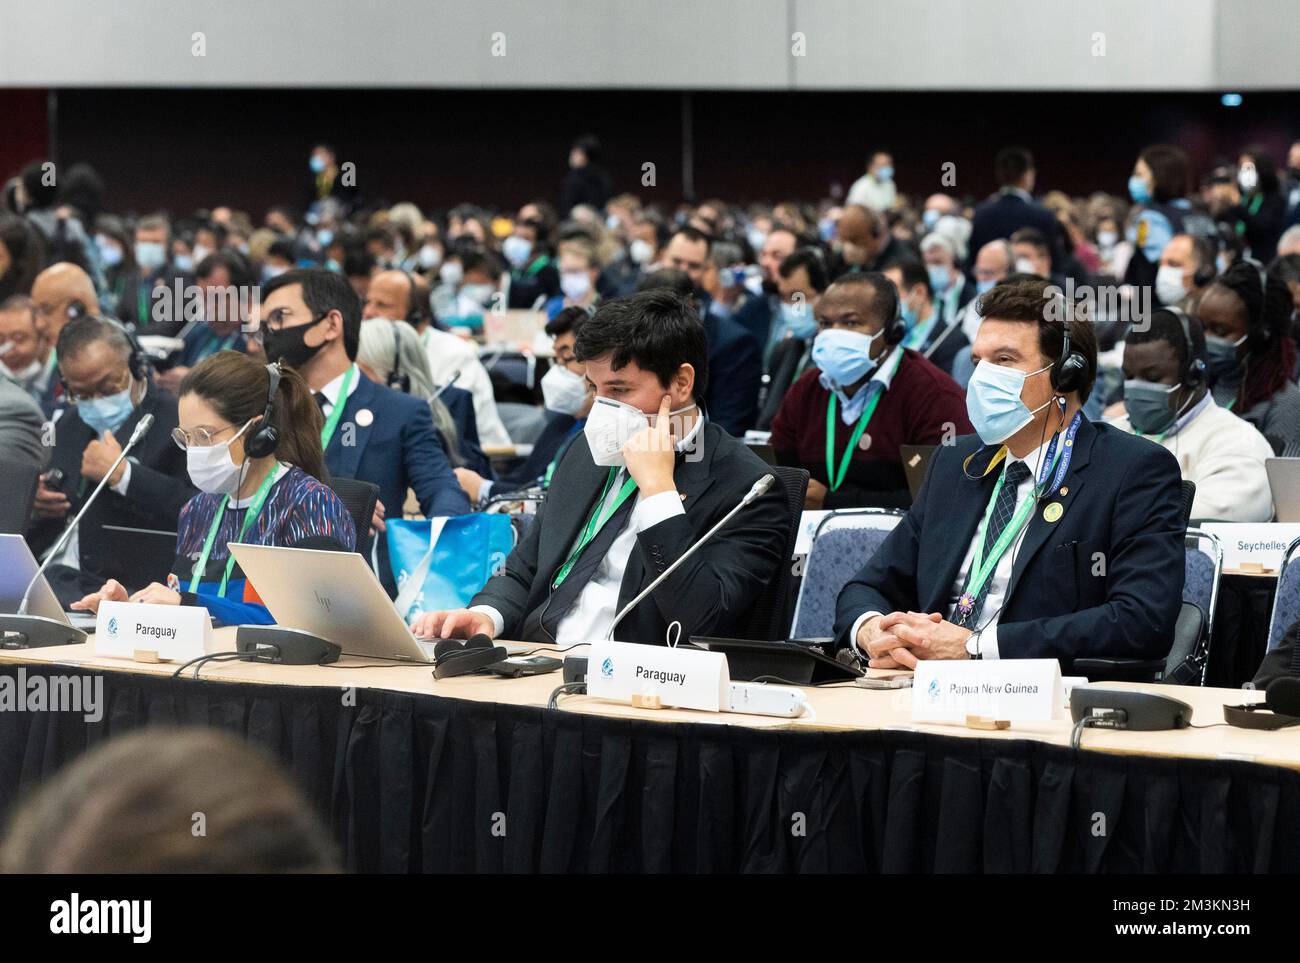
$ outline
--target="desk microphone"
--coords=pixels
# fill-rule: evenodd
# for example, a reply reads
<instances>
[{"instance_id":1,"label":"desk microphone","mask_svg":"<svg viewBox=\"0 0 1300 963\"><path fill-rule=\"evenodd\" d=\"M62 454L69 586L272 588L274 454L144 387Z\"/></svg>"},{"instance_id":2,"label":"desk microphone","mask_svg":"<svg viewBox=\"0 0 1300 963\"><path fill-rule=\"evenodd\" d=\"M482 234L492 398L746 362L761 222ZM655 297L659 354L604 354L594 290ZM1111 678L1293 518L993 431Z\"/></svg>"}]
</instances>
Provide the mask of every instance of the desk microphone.
<instances>
[{"instance_id":1,"label":"desk microphone","mask_svg":"<svg viewBox=\"0 0 1300 963\"><path fill-rule=\"evenodd\" d=\"M12 615L0 614L0 636L7 632L14 634L20 638L4 639L3 647L7 649L32 648L81 643L86 641L86 633L58 620L28 614L30 597L35 585L49 566L60 554L81 520L127 455L149 430L154 422L153 414L145 414L139 421L126 444L75 517L66 527L54 546L48 553L28 583L16 612Z\"/></svg>"},{"instance_id":2,"label":"desk microphone","mask_svg":"<svg viewBox=\"0 0 1300 963\"><path fill-rule=\"evenodd\" d=\"M681 556L624 607L615 617L603 641L614 641L613 636L615 629L622 620L633 608L656 588L695 552L712 538L714 534L742 509L751 504L765 493L775 481L775 475L769 473L757 480L741 501L707 532L693 543Z\"/></svg>"},{"instance_id":3,"label":"desk microphone","mask_svg":"<svg viewBox=\"0 0 1300 963\"><path fill-rule=\"evenodd\" d=\"M462 374L462 369L457 369L447 381L441 386L437 387L432 396L431 400L437 400L445 390L453 385Z\"/></svg>"}]
</instances>

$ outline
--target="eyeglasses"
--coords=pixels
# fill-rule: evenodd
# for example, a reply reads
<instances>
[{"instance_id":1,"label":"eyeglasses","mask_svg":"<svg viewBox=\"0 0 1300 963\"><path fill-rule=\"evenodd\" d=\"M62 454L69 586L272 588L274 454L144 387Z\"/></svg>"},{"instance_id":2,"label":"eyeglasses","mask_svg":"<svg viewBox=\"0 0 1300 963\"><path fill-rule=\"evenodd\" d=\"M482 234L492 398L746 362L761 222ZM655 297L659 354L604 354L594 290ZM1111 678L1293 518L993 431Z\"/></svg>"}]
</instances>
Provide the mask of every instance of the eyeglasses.
<instances>
[{"instance_id":1,"label":"eyeglasses","mask_svg":"<svg viewBox=\"0 0 1300 963\"><path fill-rule=\"evenodd\" d=\"M220 429L212 430L199 426L192 434L179 427L174 428L171 433L172 439L181 450L186 450L190 447L209 447L213 445L217 436L230 431L235 430L236 426L231 425Z\"/></svg>"},{"instance_id":2,"label":"eyeglasses","mask_svg":"<svg viewBox=\"0 0 1300 963\"><path fill-rule=\"evenodd\" d=\"M100 385L85 392L76 391L70 388L66 390L65 397L69 403L74 404L108 397L119 394L133 385L131 374L127 370L124 380L116 381L106 386L105 381L101 380Z\"/></svg>"},{"instance_id":3,"label":"eyeglasses","mask_svg":"<svg viewBox=\"0 0 1300 963\"><path fill-rule=\"evenodd\" d=\"M266 314L262 320L263 327L273 332L279 332L289 319L286 315L292 310L288 308L276 308ZM321 322L330 312L326 310L303 327L311 327Z\"/></svg>"}]
</instances>

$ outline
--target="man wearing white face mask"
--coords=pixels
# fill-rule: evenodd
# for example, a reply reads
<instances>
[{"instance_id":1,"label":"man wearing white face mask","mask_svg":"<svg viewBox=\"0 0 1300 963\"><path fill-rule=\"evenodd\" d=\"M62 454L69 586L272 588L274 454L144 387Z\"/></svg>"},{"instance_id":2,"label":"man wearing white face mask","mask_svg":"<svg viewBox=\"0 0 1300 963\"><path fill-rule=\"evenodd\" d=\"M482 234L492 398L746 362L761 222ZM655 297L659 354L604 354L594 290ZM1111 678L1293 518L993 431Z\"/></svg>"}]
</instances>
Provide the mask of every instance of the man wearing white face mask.
<instances>
[{"instance_id":1,"label":"man wearing white face mask","mask_svg":"<svg viewBox=\"0 0 1300 963\"><path fill-rule=\"evenodd\" d=\"M596 259L595 248L589 243L580 238L560 243L558 261L560 294L548 300L545 307L548 317L553 318L565 307L595 307L599 300L596 283L600 273L600 266Z\"/></svg>"},{"instance_id":2,"label":"man wearing white face mask","mask_svg":"<svg viewBox=\"0 0 1300 963\"><path fill-rule=\"evenodd\" d=\"M618 611L684 554L696 540L720 521L769 470L750 450L703 417L698 401L707 387L707 346L703 327L691 304L668 290L651 290L608 302L578 330L576 353L597 396L585 427L555 468L549 495L529 532L468 609L421 614L412 626L420 636L463 637L481 632L496 637L567 644L597 640L607 633ZM779 482L740 513L621 621L615 635L620 640L663 645L670 622L680 622L681 637L739 632L784 559L788 514Z\"/></svg>"},{"instance_id":3,"label":"man wearing white face mask","mask_svg":"<svg viewBox=\"0 0 1300 963\"><path fill-rule=\"evenodd\" d=\"M511 309L531 309L560 293L560 278L549 248L543 223L534 219L519 219L514 225L512 234L503 241L501 251L510 268L507 307Z\"/></svg>"},{"instance_id":4,"label":"man wearing white face mask","mask_svg":"<svg viewBox=\"0 0 1300 963\"><path fill-rule=\"evenodd\" d=\"M355 547L355 526L345 504L320 478L325 472L319 433L324 419L305 381L297 372L277 364L266 366L241 353L225 350L193 366L181 384L179 425L172 429L170 443L183 452L188 474L200 491L182 507L177 524L177 555L164 582L154 582L133 593L113 578L71 605L75 609L95 612L102 601L130 601L154 604L201 605L226 624L266 624L274 621L245 580L228 548L231 542L352 551Z\"/></svg>"},{"instance_id":5,"label":"man wearing white face mask","mask_svg":"<svg viewBox=\"0 0 1300 963\"><path fill-rule=\"evenodd\" d=\"M1160 446L1081 416L1096 375L1096 340L1089 324L1066 316L1065 300L1047 294L1045 281L1000 284L981 298L982 323L971 351L977 363L966 401L977 434L938 449L917 502L871 559L842 590L837 603L836 642L876 668L915 667L918 659L1057 658L1068 673L1073 659L1088 657L1164 658L1171 646L1183 585L1184 530L1179 469L1175 457Z\"/></svg>"},{"instance_id":6,"label":"man wearing white face mask","mask_svg":"<svg viewBox=\"0 0 1300 963\"><path fill-rule=\"evenodd\" d=\"M468 468L454 468L458 480L473 504L485 504L493 492L507 492L540 486L547 487L558 462L574 439L581 434L594 399L594 394L585 377L585 366L576 360L574 349L578 329L590 315L584 308L566 308L544 326L546 333L553 338L554 362L541 380L545 412L545 424L522 467L491 482Z\"/></svg>"},{"instance_id":7,"label":"man wearing white face mask","mask_svg":"<svg viewBox=\"0 0 1300 963\"><path fill-rule=\"evenodd\" d=\"M107 577L132 582L141 559L128 557L109 526L174 532L178 513L193 492L185 473L184 457L171 442L168 432L177 425L177 400L152 384L147 362L117 321L88 315L66 323L56 345L62 380L72 406L58 419L49 469L38 486L35 509L38 520L26 536L38 556L56 541L63 528L110 469L144 415L154 416L153 425L124 461L117 466L50 572L51 584L65 603L99 586ZM158 559L163 574L168 559Z\"/></svg>"}]
</instances>

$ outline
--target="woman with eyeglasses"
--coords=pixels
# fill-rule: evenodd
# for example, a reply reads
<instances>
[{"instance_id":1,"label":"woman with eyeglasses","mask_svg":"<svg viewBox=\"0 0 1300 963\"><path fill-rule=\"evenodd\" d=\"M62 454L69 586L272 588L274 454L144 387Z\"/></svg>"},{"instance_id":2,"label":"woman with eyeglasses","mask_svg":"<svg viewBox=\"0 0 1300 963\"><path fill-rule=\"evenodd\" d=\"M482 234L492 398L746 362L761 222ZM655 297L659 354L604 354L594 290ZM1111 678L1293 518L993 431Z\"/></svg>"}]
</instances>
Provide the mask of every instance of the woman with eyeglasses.
<instances>
[{"instance_id":1,"label":"woman with eyeglasses","mask_svg":"<svg viewBox=\"0 0 1300 963\"><path fill-rule=\"evenodd\" d=\"M172 432L175 443L185 451L189 476L200 492L187 502L179 515L177 556L165 585L156 582L129 597L130 602L202 605L225 624L270 623L274 621L247 582L228 549L230 541L290 547L315 538L327 538L348 552L355 548L355 529L350 514L339 497L319 479L325 474L320 439L323 417L304 380L291 368L264 365L236 351L223 351L196 364L184 378L179 392L179 426ZM111 579L98 591L71 605L73 609L96 611L101 601L128 601L128 594L120 583Z\"/></svg>"}]
</instances>

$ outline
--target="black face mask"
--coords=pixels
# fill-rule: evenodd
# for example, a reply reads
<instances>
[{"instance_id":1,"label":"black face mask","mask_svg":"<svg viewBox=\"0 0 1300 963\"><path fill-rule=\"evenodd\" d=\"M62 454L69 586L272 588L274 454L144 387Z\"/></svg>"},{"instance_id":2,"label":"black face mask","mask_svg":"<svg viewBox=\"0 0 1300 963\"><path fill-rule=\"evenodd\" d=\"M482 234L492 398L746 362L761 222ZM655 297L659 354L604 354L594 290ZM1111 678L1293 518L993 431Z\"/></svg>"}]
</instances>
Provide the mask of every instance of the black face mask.
<instances>
[{"instance_id":1,"label":"black face mask","mask_svg":"<svg viewBox=\"0 0 1300 963\"><path fill-rule=\"evenodd\" d=\"M268 363L279 361L290 367L300 369L316 355L324 346L325 342L315 346L306 345L304 339L306 332L320 323L327 316L328 312L308 324L285 328L275 332L264 326L261 333L264 349Z\"/></svg>"}]
</instances>

